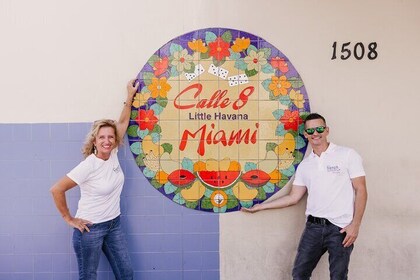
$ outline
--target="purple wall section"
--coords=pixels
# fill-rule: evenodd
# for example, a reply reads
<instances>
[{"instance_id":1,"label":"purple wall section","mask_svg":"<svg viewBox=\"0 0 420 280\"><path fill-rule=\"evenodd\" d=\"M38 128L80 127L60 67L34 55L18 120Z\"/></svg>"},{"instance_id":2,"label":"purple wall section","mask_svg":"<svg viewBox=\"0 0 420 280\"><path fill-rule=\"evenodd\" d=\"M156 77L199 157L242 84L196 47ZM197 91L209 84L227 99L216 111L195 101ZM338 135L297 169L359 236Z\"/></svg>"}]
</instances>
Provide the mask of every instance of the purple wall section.
<instances>
[{"instance_id":1,"label":"purple wall section","mask_svg":"<svg viewBox=\"0 0 420 280\"><path fill-rule=\"evenodd\" d=\"M82 158L80 151L85 136L90 127L87 123L65 124L0 124L0 280L47 280L56 279L63 280L78 279L76 262L71 243L72 231L62 219L56 209L49 191L51 185L76 165ZM126 233L135 272L135 279L208 280L219 280L219 215L187 209L169 200L153 188L140 172L134 161L126 141L125 146L120 149L119 156L126 178L121 204L123 225ZM99 280L114 279L111 269L103 255L99 268ZM72 214L76 209L80 190L76 187L68 192L67 198Z\"/></svg>"}]
</instances>

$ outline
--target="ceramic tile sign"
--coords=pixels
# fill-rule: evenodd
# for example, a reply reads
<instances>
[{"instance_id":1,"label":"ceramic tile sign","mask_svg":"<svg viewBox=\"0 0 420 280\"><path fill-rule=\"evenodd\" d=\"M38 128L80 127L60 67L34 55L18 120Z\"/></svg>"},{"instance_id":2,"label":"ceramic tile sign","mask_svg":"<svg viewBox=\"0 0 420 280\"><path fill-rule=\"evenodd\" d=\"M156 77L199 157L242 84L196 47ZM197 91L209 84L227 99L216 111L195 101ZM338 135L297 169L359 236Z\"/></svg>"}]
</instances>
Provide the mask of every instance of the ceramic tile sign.
<instances>
[{"instance_id":1,"label":"ceramic tile sign","mask_svg":"<svg viewBox=\"0 0 420 280\"><path fill-rule=\"evenodd\" d=\"M128 136L131 151L140 170L155 189L174 202L192 209L221 213L238 210L242 207L249 207L265 200L284 187L294 173L306 150L307 144L303 135L303 119L310 111L308 96L301 77L285 55L262 38L246 32L224 28L208 28L187 33L168 42L154 53L141 70L137 77L140 82L140 88L133 101Z\"/></svg>"}]
</instances>

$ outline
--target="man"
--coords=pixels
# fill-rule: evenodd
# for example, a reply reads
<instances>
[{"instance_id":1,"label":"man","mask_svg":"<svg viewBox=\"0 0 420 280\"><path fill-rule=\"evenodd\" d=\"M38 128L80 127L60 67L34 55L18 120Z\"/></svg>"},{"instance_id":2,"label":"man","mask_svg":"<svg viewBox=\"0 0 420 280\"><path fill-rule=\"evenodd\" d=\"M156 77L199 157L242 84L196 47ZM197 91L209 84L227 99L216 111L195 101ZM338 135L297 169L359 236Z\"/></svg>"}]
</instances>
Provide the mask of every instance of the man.
<instances>
[{"instance_id":1,"label":"man","mask_svg":"<svg viewBox=\"0 0 420 280\"><path fill-rule=\"evenodd\" d=\"M299 244L292 274L294 280L305 280L310 279L313 270L324 253L328 250L329 260L330 278L336 280L347 279L349 260L356 239L358 235L367 200L367 194L365 176L361 157L352 149L336 145L327 141L329 129L324 118L320 114L312 113L307 116L304 123L305 127L304 135L308 140L313 150L301 163L297 170L291 191L289 194L272 201L254 205L251 209L242 208L242 211L252 213L262 210L287 207L296 204L308 190L307 206L306 210L307 222Z\"/></svg>"}]
</instances>

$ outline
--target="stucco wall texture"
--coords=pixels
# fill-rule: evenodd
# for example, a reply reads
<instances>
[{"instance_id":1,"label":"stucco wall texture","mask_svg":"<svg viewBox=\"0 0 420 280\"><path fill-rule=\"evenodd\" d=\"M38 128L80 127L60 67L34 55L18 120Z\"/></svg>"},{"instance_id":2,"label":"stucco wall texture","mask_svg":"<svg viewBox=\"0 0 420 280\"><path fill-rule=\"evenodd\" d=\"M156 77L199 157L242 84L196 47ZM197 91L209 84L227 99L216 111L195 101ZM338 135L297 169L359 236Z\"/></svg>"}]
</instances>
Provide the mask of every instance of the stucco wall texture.
<instances>
[{"instance_id":1,"label":"stucco wall texture","mask_svg":"<svg viewBox=\"0 0 420 280\"><path fill-rule=\"evenodd\" d=\"M312 110L325 116L330 128L330 141L356 149L364 159L369 197L364 219L351 259L349 279L420 279L420 250L417 240L420 235L420 205L417 202L420 193L419 181L416 176L420 166L419 130L415 127L420 96L416 88L417 76L420 74L420 3L417 1L75 1L65 3L51 0L29 1L0 0L0 33L1 213L4 223L0 226L0 279L72 279L74 277L74 264L66 265L71 258L70 235L45 194L53 177L64 173L69 163L57 162L57 165L49 165L36 155L44 155L45 149L52 149L49 159L62 158L78 162L72 153L64 152L70 149L77 152L84 137L82 126L102 117L116 118L125 99L125 83L137 74L153 53L169 40L190 31L209 27L227 27L246 31L262 37L287 55L305 82ZM294 257L304 223L305 200L296 206L252 214L238 212L210 216L210 228L195 229L195 233L204 234L207 229L218 236L207 236L211 244L218 244L217 250L203 245L203 238L194 244L201 244L193 256L201 258L199 263L190 263L197 274L190 274L195 279L290 279ZM25 226L20 223L19 214L46 239L44 244L52 250L69 250L64 259L52 259L50 255L26 253L27 247L34 242L33 236L24 238ZM343 43L350 42L351 51L358 42L365 44L365 57L359 60L353 56L346 60L340 58ZM34 140L30 127L33 125L48 126L48 138L55 143L49 148ZM156 224L173 222L164 210L157 218L151 215L147 206L136 208L135 214L148 216L147 221L138 222ZM197 212L174 215L183 229L196 225L187 219L191 216L197 222L207 221L208 215ZM188 266L184 262L161 262L163 270L178 270L177 279L187 279ZM169 254L170 244L179 244L172 252L181 252L179 257L192 248L181 242L184 234L192 234L192 232L178 231L179 243L171 243L160 248ZM325 255L312 275L315 280L328 279L328 258ZM377 42L377 59L367 59L368 45ZM29 140L31 149L39 150L39 154L19 145L14 137ZM163 209L167 207L181 208L161 196ZM38 160L35 166L28 166L27 151ZM148 182L133 171L133 184ZM67 137L75 141L69 146L60 132L66 128ZM49 238L58 232L65 232L61 240ZM41 226L39 216L46 215L51 218ZM337 42L337 59L332 60L334 42ZM104 262L104 279L111 279ZM36 268L46 272L43 278L35 273ZM132 159L126 150L127 169ZM32 181L45 189L32 189ZM284 195L290 186L286 187L275 195ZM132 194L126 192L125 201L128 204ZM46 178L36 178L36 174L45 174ZM150 279L139 273L139 279ZM168 280L166 273L158 276ZM19 204L14 203L13 198L19 198ZM139 198L146 206L149 201Z\"/></svg>"}]
</instances>

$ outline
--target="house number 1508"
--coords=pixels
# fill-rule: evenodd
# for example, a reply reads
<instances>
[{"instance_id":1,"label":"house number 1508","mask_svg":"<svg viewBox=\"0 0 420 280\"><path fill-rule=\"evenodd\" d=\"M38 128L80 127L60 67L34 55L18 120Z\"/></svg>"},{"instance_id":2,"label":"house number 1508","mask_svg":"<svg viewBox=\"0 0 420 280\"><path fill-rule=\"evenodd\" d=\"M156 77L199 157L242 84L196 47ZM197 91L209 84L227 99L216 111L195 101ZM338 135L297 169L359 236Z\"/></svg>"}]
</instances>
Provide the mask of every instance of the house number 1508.
<instances>
[{"instance_id":1,"label":"house number 1508","mask_svg":"<svg viewBox=\"0 0 420 280\"><path fill-rule=\"evenodd\" d=\"M371 60L377 59L378 55L377 48L377 44L378 43L374 42L369 43L366 51L364 44L360 42L356 43L352 49L351 42L347 42L342 44L341 45L341 54L340 56L341 60L345 60L349 59L352 55L358 60L360 60L364 58L366 53L366 57ZM334 42L332 46L333 52L331 59L332 60L338 59L337 58L337 42Z\"/></svg>"}]
</instances>

